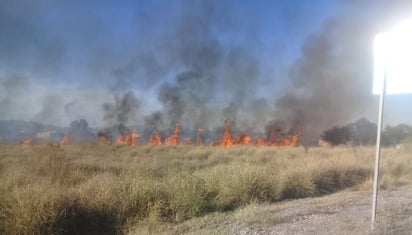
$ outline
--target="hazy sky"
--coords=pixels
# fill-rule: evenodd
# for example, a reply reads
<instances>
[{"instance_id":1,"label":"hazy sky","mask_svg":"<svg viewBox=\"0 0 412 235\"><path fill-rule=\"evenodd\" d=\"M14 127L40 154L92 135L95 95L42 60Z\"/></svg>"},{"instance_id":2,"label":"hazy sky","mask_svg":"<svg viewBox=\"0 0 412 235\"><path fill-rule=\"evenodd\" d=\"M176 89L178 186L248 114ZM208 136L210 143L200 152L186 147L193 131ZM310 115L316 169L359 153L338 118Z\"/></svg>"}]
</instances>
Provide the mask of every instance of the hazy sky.
<instances>
[{"instance_id":1,"label":"hazy sky","mask_svg":"<svg viewBox=\"0 0 412 235\"><path fill-rule=\"evenodd\" d=\"M306 117L306 122L320 127L352 121L365 116L376 122L377 99L371 95L372 69L372 41L375 34L388 28L395 22L412 14L409 1L282 0L219 0L199 1L181 0L101 1L1 0L0 5L0 119L21 119L66 126L74 119L86 118L92 126L102 126L112 117L109 111L118 115L126 110L126 124L143 124L160 112L166 120L185 122L193 126L211 126L228 118L236 119L247 127L275 119L277 115L287 119L300 113ZM386 120L392 123L412 122L411 94L388 98ZM123 102L122 98L128 91L133 97L133 102Z\"/></svg>"}]
</instances>

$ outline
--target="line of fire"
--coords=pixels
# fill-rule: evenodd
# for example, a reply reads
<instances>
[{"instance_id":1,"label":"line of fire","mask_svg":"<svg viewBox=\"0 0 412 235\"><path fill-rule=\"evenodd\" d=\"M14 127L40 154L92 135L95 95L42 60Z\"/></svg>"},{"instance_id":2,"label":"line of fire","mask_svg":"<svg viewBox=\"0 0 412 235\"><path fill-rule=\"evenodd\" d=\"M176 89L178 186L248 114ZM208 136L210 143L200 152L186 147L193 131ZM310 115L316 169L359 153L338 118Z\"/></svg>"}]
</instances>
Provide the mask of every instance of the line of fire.
<instances>
[{"instance_id":1,"label":"line of fire","mask_svg":"<svg viewBox=\"0 0 412 235\"><path fill-rule=\"evenodd\" d=\"M218 134L218 138L205 142L203 134L205 129L198 128L193 138L185 137L186 138L181 138L182 129L180 124L177 122L172 134L168 136L163 137L160 131L155 128L150 134L147 139L147 141L144 141L136 130L130 130L122 126L117 137L115 138L106 132L97 132L97 143L103 145L115 145L136 146L147 145L151 146L172 145L194 145L201 146L205 145L212 146L221 146L228 147L236 145L267 146L298 146L300 137L303 132L301 128L293 131L284 132L279 128L268 129L265 137L257 135L252 138L251 133L237 131L235 134L232 128L233 120L226 120L224 124L224 128L222 132ZM64 145L73 144L70 134L66 133L61 138L59 142L60 145ZM35 142L30 138L26 138L21 143L22 146L32 146Z\"/></svg>"}]
</instances>

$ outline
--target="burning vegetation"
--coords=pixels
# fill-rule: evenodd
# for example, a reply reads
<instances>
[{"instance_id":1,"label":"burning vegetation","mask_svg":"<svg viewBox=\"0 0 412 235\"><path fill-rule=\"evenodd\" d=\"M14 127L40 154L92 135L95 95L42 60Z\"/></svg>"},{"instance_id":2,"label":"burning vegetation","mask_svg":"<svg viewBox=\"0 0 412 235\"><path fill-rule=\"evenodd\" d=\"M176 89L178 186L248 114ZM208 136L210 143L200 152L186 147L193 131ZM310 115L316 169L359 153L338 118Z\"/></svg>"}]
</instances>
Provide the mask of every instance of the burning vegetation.
<instances>
[{"instance_id":1,"label":"burning vegetation","mask_svg":"<svg viewBox=\"0 0 412 235\"><path fill-rule=\"evenodd\" d=\"M21 144L23 146L30 146L34 143L32 143L32 139L31 138L27 138L23 140Z\"/></svg>"},{"instance_id":2,"label":"burning vegetation","mask_svg":"<svg viewBox=\"0 0 412 235\"><path fill-rule=\"evenodd\" d=\"M70 144L71 140L70 141L70 136L68 134L64 134L63 137L60 142L60 145L65 145Z\"/></svg>"},{"instance_id":3,"label":"burning vegetation","mask_svg":"<svg viewBox=\"0 0 412 235\"><path fill-rule=\"evenodd\" d=\"M179 138L179 137L181 131L179 122L178 124L177 122L174 133L170 136L165 138L165 144L168 145L178 145L180 143Z\"/></svg>"},{"instance_id":4,"label":"burning vegetation","mask_svg":"<svg viewBox=\"0 0 412 235\"><path fill-rule=\"evenodd\" d=\"M118 137L116 141L117 144L124 144L130 146L136 146L139 142L139 137L138 133L134 130L131 130L133 131L128 132L118 136Z\"/></svg>"},{"instance_id":5,"label":"burning vegetation","mask_svg":"<svg viewBox=\"0 0 412 235\"><path fill-rule=\"evenodd\" d=\"M297 146L302 132L301 130L284 132L281 127L267 127L266 137L259 136L258 134L250 134L251 131L243 132L234 128L234 121L227 119L223 127L217 131L215 140L207 130L205 135L205 130L199 127L196 132L188 130L187 132L193 134L195 141L193 141L189 134L182 137L182 128L180 123L176 123L174 130L170 135L164 135L155 127L147 137L147 145L151 146L170 145L195 145L199 146L204 145L230 147L236 145L272 146ZM127 128L124 124L120 124L112 127L101 130L95 136L95 140L98 144L105 145L115 144L120 145L133 146L144 145L144 138L141 137L136 130ZM73 143L72 138L72 134L76 137L74 142L82 142L81 137L75 135L78 132L66 132L58 142L61 145L67 145ZM30 146L34 144L32 138L26 138L21 143L22 146Z\"/></svg>"},{"instance_id":6,"label":"burning vegetation","mask_svg":"<svg viewBox=\"0 0 412 235\"><path fill-rule=\"evenodd\" d=\"M161 135L159 131L155 130L153 134L150 135L148 141L148 145L162 145Z\"/></svg>"},{"instance_id":7,"label":"burning vegetation","mask_svg":"<svg viewBox=\"0 0 412 235\"><path fill-rule=\"evenodd\" d=\"M215 129L215 130L199 128L194 130L189 128L185 129L180 123L176 123L174 129L165 130L165 129L160 130L154 125L147 128L136 126L132 128L128 128L123 124L118 124L102 129L96 133L92 128L89 128L85 120L72 122L71 128L49 129L41 127L31 130L29 127L17 133L21 134L14 139L2 139L3 143L18 143L22 146L32 146L33 144L50 143L55 143L61 146L75 143L96 142L101 145L111 145L138 146L147 145L152 146L169 145L218 146L229 147L238 145L247 146L271 146L275 147L288 146L308 145L304 138L307 138L308 133L303 131L303 128L298 128L299 125L287 125L287 123L275 121L269 122L265 128L265 133L254 132L252 128L242 129L236 126L233 120L227 119L222 126ZM370 145L375 143L376 139L376 124L369 122L367 119L363 118L355 122L342 126L335 126L325 130L321 136L311 145L315 145L323 147L341 145ZM412 127L405 124L401 124L397 126L387 126L382 135L382 142L385 146L389 146L398 144L412 136ZM142 135L138 133L138 129L143 130ZM81 127L72 123L82 123Z\"/></svg>"},{"instance_id":8,"label":"burning vegetation","mask_svg":"<svg viewBox=\"0 0 412 235\"><path fill-rule=\"evenodd\" d=\"M294 132L284 132L279 128L273 130L271 129L267 134L266 138L258 136L253 139L249 133L238 132L235 136L232 133L232 120L226 120L225 123L223 133L218 134L220 138L210 141L209 146L220 146L229 147L235 145L244 145L267 146L298 146L300 135L303 133L300 129ZM174 131L171 135L162 139L162 135L156 128L148 137L147 145L177 145L181 144L188 145L204 145L203 136L204 129L198 127L196 134L196 142L193 144L192 138L186 137L181 141L180 135L182 131L180 123L176 123ZM128 139L132 139L132 144L127 144L130 146L138 145L133 143L133 136L140 136L133 130L133 134L125 135L121 135L118 137L117 144L126 144ZM99 142L102 142L102 137L99 137Z\"/></svg>"}]
</instances>

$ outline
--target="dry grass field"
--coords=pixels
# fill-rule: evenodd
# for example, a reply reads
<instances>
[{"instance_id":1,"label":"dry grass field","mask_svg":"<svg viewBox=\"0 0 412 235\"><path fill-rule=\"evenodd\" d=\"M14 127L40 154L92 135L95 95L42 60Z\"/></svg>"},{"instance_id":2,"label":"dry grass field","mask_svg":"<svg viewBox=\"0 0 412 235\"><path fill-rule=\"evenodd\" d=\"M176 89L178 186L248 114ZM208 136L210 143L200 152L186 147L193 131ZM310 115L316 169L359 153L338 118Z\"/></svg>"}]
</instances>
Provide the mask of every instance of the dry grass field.
<instances>
[{"instance_id":1,"label":"dry grass field","mask_svg":"<svg viewBox=\"0 0 412 235\"><path fill-rule=\"evenodd\" d=\"M24 147L16 145L0 145L0 234L132 234L142 230L148 233L175 233L190 232L192 228L188 221L194 218L198 221L192 229L198 229L202 222L201 218L225 221L224 213L252 205L272 205L286 200L326 195L348 188L356 190L367 186L373 176L374 154L374 147L336 147L332 148L274 147L258 147L246 146L227 148L219 147L169 146L141 146L135 147L108 145L87 144L61 146L46 144ZM383 149L381 188L412 183L412 148L406 146L402 149ZM186 225L184 231L180 230L182 223Z\"/></svg>"}]
</instances>

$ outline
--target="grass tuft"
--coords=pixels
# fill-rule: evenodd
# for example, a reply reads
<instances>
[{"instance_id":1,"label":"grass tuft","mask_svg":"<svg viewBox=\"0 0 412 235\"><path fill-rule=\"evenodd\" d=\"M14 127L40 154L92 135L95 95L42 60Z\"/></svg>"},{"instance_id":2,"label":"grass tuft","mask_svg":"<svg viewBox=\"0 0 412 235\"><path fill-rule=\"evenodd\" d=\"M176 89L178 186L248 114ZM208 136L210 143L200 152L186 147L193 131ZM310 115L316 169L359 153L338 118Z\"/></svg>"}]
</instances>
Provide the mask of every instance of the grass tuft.
<instances>
[{"instance_id":1,"label":"grass tuft","mask_svg":"<svg viewBox=\"0 0 412 235\"><path fill-rule=\"evenodd\" d=\"M0 145L0 219L0 234L125 234L140 231L147 233L158 233L159 226L165 228L195 217L210 216L214 212L232 210L253 204L268 203L284 200L324 195L354 186L369 187L373 171L374 155L373 148L352 148L339 147L328 149L312 148L308 150L301 148L240 147L228 148L195 147L189 146L134 147L101 146L91 143L59 147L55 145L43 144L26 148L15 145ZM412 157L406 149L383 149L382 158L381 187L412 183Z\"/></svg>"},{"instance_id":2,"label":"grass tuft","mask_svg":"<svg viewBox=\"0 0 412 235\"><path fill-rule=\"evenodd\" d=\"M280 198L281 200L286 199L294 199L315 196L316 194L316 186L312 179L310 174L303 172L293 172L291 173L286 175L282 181L280 194Z\"/></svg>"},{"instance_id":3,"label":"grass tuft","mask_svg":"<svg viewBox=\"0 0 412 235\"><path fill-rule=\"evenodd\" d=\"M277 185L277 179L272 176L259 167L251 166L242 166L242 165L235 168L225 170L228 175L225 179L224 177L218 190L217 201L216 200L217 207L223 210L233 209L237 207L246 205L252 202L263 202L272 201L276 195Z\"/></svg>"}]
</instances>

